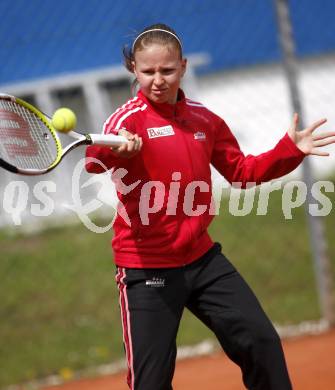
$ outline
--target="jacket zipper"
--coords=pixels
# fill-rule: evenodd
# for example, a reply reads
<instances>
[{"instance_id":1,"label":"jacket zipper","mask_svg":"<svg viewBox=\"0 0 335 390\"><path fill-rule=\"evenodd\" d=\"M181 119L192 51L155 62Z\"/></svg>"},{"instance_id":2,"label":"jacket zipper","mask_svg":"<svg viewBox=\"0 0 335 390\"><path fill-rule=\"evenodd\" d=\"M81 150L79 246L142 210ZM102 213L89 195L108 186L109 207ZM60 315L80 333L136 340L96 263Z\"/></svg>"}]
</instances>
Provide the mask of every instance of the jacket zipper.
<instances>
[{"instance_id":1,"label":"jacket zipper","mask_svg":"<svg viewBox=\"0 0 335 390\"><path fill-rule=\"evenodd\" d=\"M181 136L183 140L185 147L187 151L190 168L192 172L192 177L194 177L194 169L188 144L184 134L181 130ZM190 239L189 242L189 246L192 245L193 239L194 239L192 229L190 224L188 218L186 219L187 223L189 232ZM184 126L182 122L178 120L177 115L177 107L175 107L174 110L174 122L176 122L179 126L179 122L181 128ZM187 257L188 249L189 248L186 248L185 253L185 257ZM185 266L189 263L184 261L183 266Z\"/></svg>"}]
</instances>

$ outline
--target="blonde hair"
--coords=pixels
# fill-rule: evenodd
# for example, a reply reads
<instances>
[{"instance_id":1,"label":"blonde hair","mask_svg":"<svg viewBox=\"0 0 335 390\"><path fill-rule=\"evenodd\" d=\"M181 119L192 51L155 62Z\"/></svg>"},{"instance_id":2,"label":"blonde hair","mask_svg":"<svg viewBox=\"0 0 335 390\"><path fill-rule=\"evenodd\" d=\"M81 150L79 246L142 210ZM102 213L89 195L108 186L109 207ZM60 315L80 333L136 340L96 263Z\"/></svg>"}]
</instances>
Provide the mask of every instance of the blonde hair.
<instances>
[{"instance_id":1,"label":"blonde hair","mask_svg":"<svg viewBox=\"0 0 335 390\"><path fill-rule=\"evenodd\" d=\"M131 47L126 46L123 48L124 64L129 72L134 73L133 67L133 63L135 60L135 52L144 48L151 44L155 43L164 45L168 46L170 45L178 51L181 59L183 55L182 52L182 44L180 39L175 31L167 25L161 23L157 23L147 27L141 32L135 38ZM137 84L137 80L135 79L132 86L133 95Z\"/></svg>"}]
</instances>

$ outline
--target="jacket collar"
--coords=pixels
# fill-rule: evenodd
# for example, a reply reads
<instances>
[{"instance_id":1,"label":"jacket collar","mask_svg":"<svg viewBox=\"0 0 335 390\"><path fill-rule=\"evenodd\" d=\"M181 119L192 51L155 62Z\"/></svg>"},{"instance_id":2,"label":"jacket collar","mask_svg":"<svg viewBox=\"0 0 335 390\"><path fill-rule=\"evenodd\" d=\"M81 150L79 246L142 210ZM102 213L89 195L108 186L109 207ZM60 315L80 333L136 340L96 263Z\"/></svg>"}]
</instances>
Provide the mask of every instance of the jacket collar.
<instances>
[{"instance_id":1,"label":"jacket collar","mask_svg":"<svg viewBox=\"0 0 335 390\"><path fill-rule=\"evenodd\" d=\"M160 115L164 117L173 118L175 118L182 114L185 109L186 105L186 100L184 92L180 89L178 91L178 98L176 103L175 104L163 103L155 103L150 100L143 94L141 90L139 90L137 94L139 98L149 106Z\"/></svg>"}]
</instances>

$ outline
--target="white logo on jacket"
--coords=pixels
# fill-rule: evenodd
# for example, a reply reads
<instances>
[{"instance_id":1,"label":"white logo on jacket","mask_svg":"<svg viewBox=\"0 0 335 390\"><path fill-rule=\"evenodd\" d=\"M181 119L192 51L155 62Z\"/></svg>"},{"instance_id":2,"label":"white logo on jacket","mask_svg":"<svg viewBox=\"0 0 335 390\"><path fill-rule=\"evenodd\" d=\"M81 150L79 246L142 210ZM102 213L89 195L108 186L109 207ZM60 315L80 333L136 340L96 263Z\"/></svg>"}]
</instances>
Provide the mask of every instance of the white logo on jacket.
<instances>
[{"instance_id":1,"label":"white logo on jacket","mask_svg":"<svg viewBox=\"0 0 335 390\"><path fill-rule=\"evenodd\" d=\"M148 135L150 139L153 138L168 136L173 135L175 134L172 126L170 125L167 126L151 128L148 128L147 131Z\"/></svg>"},{"instance_id":2,"label":"white logo on jacket","mask_svg":"<svg viewBox=\"0 0 335 390\"><path fill-rule=\"evenodd\" d=\"M206 139L206 135L205 132L199 131L195 133L194 134L194 139L197 140L204 140Z\"/></svg>"}]
</instances>

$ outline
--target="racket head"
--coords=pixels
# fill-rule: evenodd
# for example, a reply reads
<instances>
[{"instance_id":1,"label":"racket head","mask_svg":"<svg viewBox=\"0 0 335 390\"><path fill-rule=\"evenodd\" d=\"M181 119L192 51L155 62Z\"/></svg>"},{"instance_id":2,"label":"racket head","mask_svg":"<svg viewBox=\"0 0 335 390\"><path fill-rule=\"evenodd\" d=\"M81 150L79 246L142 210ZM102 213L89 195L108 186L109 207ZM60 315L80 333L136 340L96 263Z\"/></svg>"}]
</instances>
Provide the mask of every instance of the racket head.
<instances>
[{"instance_id":1,"label":"racket head","mask_svg":"<svg viewBox=\"0 0 335 390\"><path fill-rule=\"evenodd\" d=\"M45 173L51 170L61 161L62 155L62 146L55 130L51 124L50 118L49 118L35 107L21 99L7 94L0 94L0 166L12 172L21 174L34 175Z\"/></svg>"}]
</instances>

